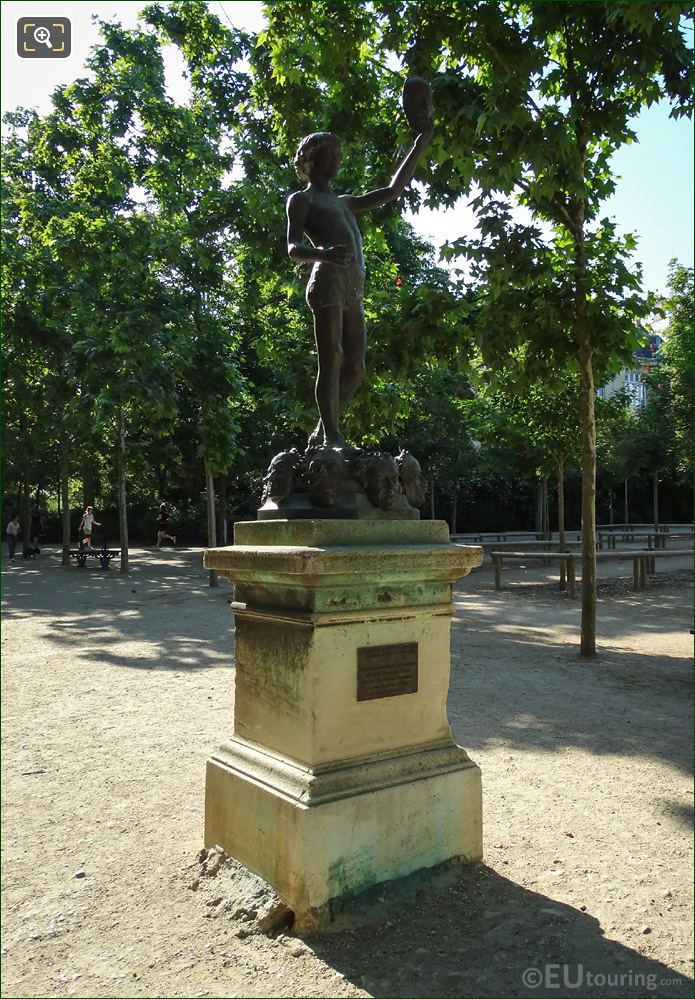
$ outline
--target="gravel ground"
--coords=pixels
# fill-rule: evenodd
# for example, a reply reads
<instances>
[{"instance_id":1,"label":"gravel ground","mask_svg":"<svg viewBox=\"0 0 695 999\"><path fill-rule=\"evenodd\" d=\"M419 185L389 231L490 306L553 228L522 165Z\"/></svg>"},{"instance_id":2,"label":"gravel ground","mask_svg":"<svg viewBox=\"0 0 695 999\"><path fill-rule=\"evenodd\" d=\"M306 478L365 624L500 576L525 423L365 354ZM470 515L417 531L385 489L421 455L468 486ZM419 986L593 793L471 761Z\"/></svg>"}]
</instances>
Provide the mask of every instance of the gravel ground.
<instances>
[{"instance_id":1,"label":"gravel ground","mask_svg":"<svg viewBox=\"0 0 695 999\"><path fill-rule=\"evenodd\" d=\"M489 567L464 579L456 590L450 716L455 736L483 768L485 862L462 870L453 865L390 884L346 905L330 935L299 941L286 926L263 933L239 899L251 890L235 864L220 862L213 877L201 860L205 760L230 732L233 701L233 622L230 585L209 589L199 550L134 550L132 571L62 568L57 551L45 549L37 561L4 567L3 692L3 995L8 997L649 996L692 995L692 785L691 778L692 584L687 560L672 560L638 596L629 590L630 563L601 567L600 656L590 662L577 658L579 603L556 591L553 569L514 567L504 572L505 590L495 593Z\"/></svg>"}]
</instances>

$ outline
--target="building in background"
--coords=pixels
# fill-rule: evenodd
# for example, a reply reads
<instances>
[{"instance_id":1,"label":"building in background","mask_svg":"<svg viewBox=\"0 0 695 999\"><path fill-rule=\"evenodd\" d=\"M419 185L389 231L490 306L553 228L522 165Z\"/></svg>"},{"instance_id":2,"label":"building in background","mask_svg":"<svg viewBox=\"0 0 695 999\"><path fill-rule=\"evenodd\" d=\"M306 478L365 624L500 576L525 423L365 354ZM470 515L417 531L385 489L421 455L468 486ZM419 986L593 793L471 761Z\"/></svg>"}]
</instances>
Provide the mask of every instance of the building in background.
<instances>
[{"instance_id":1,"label":"building in background","mask_svg":"<svg viewBox=\"0 0 695 999\"><path fill-rule=\"evenodd\" d=\"M646 344L633 352L634 366L627 368L621 369L612 379L599 389L597 393L600 398L608 399L620 391L625 391L631 400L633 406L638 409L646 403L646 385L644 379L645 374L659 364L659 352L662 345L665 341L665 332L669 321L664 318L658 318L653 320L645 331Z\"/></svg>"}]
</instances>

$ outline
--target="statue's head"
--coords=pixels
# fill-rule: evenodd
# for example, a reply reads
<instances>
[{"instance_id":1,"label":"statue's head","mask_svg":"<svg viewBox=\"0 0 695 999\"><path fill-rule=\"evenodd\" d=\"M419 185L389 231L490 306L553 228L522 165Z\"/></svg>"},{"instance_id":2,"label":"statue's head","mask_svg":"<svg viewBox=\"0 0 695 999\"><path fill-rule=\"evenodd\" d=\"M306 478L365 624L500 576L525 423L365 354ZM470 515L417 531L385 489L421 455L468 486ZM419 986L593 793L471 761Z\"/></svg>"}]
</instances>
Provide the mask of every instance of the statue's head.
<instances>
[{"instance_id":1,"label":"statue's head","mask_svg":"<svg viewBox=\"0 0 695 999\"><path fill-rule=\"evenodd\" d=\"M336 176L340 163L340 143L338 137L332 132L317 132L304 137L299 144L293 163L296 172L301 181L307 181L311 179L312 172L315 162L320 158L330 160L326 165L331 176Z\"/></svg>"},{"instance_id":2,"label":"statue's head","mask_svg":"<svg viewBox=\"0 0 695 999\"><path fill-rule=\"evenodd\" d=\"M405 494L408 501L413 507L419 507L425 502L426 482L422 475L421 466L415 457L410 452L401 451L396 460Z\"/></svg>"},{"instance_id":3,"label":"statue's head","mask_svg":"<svg viewBox=\"0 0 695 999\"><path fill-rule=\"evenodd\" d=\"M293 478L300 456L297 450L293 448L275 456L272 460L263 481L264 487L262 501L265 502L270 499L274 502L279 502L287 497L292 490Z\"/></svg>"},{"instance_id":4,"label":"statue's head","mask_svg":"<svg viewBox=\"0 0 695 999\"><path fill-rule=\"evenodd\" d=\"M364 470L364 478L367 496L372 505L384 510L392 509L396 501L399 491L399 474L398 467L393 457L383 452L375 452L368 456Z\"/></svg>"},{"instance_id":5,"label":"statue's head","mask_svg":"<svg viewBox=\"0 0 695 999\"><path fill-rule=\"evenodd\" d=\"M339 451L330 447L324 446L315 450L310 458L307 471L308 494L311 500L315 505L323 507L335 506L341 499L344 493L348 475L347 464Z\"/></svg>"}]
</instances>

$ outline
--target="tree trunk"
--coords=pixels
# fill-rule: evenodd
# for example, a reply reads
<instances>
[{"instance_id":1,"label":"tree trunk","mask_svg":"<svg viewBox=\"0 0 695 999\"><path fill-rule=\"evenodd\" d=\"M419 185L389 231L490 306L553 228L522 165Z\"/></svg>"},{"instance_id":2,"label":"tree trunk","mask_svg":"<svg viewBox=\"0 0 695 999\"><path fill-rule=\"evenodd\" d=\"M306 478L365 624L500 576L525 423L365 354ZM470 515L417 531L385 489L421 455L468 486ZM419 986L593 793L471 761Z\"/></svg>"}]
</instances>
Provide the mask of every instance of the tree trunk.
<instances>
[{"instance_id":1,"label":"tree trunk","mask_svg":"<svg viewBox=\"0 0 695 999\"><path fill-rule=\"evenodd\" d=\"M565 508L564 485L564 462L561 458L557 464L557 490L558 514L559 550L564 552L566 543L565 532ZM566 567L563 561L560 568L560 590L566 590Z\"/></svg>"},{"instance_id":2,"label":"tree trunk","mask_svg":"<svg viewBox=\"0 0 695 999\"><path fill-rule=\"evenodd\" d=\"M654 526L656 532L659 528L659 508L658 485L659 482L658 477L658 471L652 472L653 478L653 508Z\"/></svg>"},{"instance_id":3,"label":"tree trunk","mask_svg":"<svg viewBox=\"0 0 695 999\"><path fill-rule=\"evenodd\" d=\"M206 462L205 467L207 518L207 534L208 548L216 547L215 505L214 484L214 477L209 462ZM209 586L214 587L218 585L218 578L216 570L209 570Z\"/></svg>"},{"instance_id":4,"label":"tree trunk","mask_svg":"<svg viewBox=\"0 0 695 999\"><path fill-rule=\"evenodd\" d=\"M125 413L121 407L118 412L118 511L120 547L121 551L120 558L120 571L124 574L129 568L128 531L127 508L126 471L126 430Z\"/></svg>"},{"instance_id":5,"label":"tree trunk","mask_svg":"<svg viewBox=\"0 0 695 999\"><path fill-rule=\"evenodd\" d=\"M536 515L535 522L535 532L548 538L550 532L549 519L548 476L542 474L537 481Z\"/></svg>"},{"instance_id":6,"label":"tree trunk","mask_svg":"<svg viewBox=\"0 0 695 999\"><path fill-rule=\"evenodd\" d=\"M23 482L22 511L21 515L23 542L23 554L26 555L31 543L31 498L29 478L29 469L27 464L24 464L22 474Z\"/></svg>"},{"instance_id":7,"label":"tree trunk","mask_svg":"<svg viewBox=\"0 0 695 999\"><path fill-rule=\"evenodd\" d=\"M218 508L219 512L218 531L217 541L220 546L226 546L228 534L227 515L227 487L226 476L220 476L219 487L219 495Z\"/></svg>"},{"instance_id":8,"label":"tree trunk","mask_svg":"<svg viewBox=\"0 0 695 999\"><path fill-rule=\"evenodd\" d=\"M82 466L81 470L83 489L83 507L95 505L94 461L90 456L84 456L82 460Z\"/></svg>"},{"instance_id":9,"label":"tree trunk","mask_svg":"<svg viewBox=\"0 0 695 999\"><path fill-rule=\"evenodd\" d=\"M536 513L535 518L535 532L545 537L549 537L549 512L548 489L548 477L542 474L537 481Z\"/></svg>"},{"instance_id":10,"label":"tree trunk","mask_svg":"<svg viewBox=\"0 0 695 999\"><path fill-rule=\"evenodd\" d=\"M609 521L610 525L614 525L614 513L613 494L613 490L609 487L608 491L609 513Z\"/></svg>"},{"instance_id":11,"label":"tree trunk","mask_svg":"<svg viewBox=\"0 0 695 999\"><path fill-rule=\"evenodd\" d=\"M596 613L597 607L595 542L596 530L595 502L596 496L596 449L595 390L593 370L593 352L588 323L586 295L583 282L585 265L583 240L580 240L577 253L577 292L576 313L580 367L580 413L582 465L581 528L582 532L582 594L580 654L584 657L594 656L596 652Z\"/></svg>"},{"instance_id":12,"label":"tree trunk","mask_svg":"<svg viewBox=\"0 0 695 999\"><path fill-rule=\"evenodd\" d=\"M454 490L452 502L451 524L450 533L455 535L457 528L457 515L458 499L459 483L457 480L454 485Z\"/></svg>"},{"instance_id":13,"label":"tree trunk","mask_svg":"<svg viewBox=\"0 0 695 999\"><path fill-rule=\"evenodd\" d=\"M71 528L70 519L69 493L70 453L70 444L67 430L64 426L62 430L61 445L60 488L60 498L62 502L62 566L70 565Z\"/></svg>"},{"instance_id":14,"label":"tree trunk","mask_svg":"<svg viewBox=\"0 0 695 999\"><path fill-rule=\"evenodd\" d=\"M628 495L628 478L626 477L624 481L624 521L627 526L630 523L629 518Z\"/></svg>"},{"instance_id":15,"label":"tree trunk","mask_svg":"<svg viewBox=\"0 0 695 999\"><path fill-rule=\"evenodd\" d=\"M430 482L430 515L432 520L436 520L435 511L435 489L434 476L432 475Z\"/></svg>"}]
</instances>

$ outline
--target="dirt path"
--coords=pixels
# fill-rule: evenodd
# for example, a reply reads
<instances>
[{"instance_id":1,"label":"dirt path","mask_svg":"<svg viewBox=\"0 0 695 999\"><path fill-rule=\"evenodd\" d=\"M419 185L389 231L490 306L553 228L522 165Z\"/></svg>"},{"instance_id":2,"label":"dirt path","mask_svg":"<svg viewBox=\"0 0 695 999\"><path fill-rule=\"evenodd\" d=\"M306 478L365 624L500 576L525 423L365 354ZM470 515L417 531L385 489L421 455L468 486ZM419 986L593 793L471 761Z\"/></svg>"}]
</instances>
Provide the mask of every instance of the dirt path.
<instances>
[{"instance_id":1,"label":"dirt path","mask_svg":"<svg viewBox=\"0 0 695 999\"><path fill-rule=\"evenodd\" d=\"M545 570L510 570L504 582L517 584L495 594L489 569L466 578L457 590L450 714L455 736L484 770L485 865L401 882L355 906L357 928L301 943L291 936L238 936L240 924L219 908L219 887L212 878L191 891L202 834L205 760L230 731L233 693L233 624L228 583L209 590L199 551L134 551L132 571L62 568L56 551L3 571L5 606L3 638L3 997L150 997L594 995L692 995L691 784L691 586L678 563L637 597L612 573L600 602L601 657L584 662L576 657L579 605L539 583Z\"/></svg>"}]
</instances>

